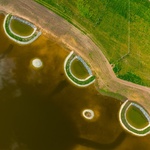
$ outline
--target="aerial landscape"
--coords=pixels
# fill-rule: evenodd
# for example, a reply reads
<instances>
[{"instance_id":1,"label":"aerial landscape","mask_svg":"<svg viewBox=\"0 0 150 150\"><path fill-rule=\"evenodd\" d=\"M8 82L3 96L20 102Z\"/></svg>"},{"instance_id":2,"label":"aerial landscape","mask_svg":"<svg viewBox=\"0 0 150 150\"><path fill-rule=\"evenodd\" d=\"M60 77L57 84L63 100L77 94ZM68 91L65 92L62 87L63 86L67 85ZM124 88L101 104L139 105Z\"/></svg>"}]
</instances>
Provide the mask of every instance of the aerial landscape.
<instances>
[{"instance_id":1,"label":"aerial landscape","mask_svg":"<svg viewBox=\"0 0 150 150\"><path fill-rule=\"evenodd\" d=\"M150 1L146 0L96 0L94 1L86 0L0 0L0 106L0 150L150 150L150 79L149 75L150 71L150 61L149 57L150 51Z\"/></svg>"}]
</instances>

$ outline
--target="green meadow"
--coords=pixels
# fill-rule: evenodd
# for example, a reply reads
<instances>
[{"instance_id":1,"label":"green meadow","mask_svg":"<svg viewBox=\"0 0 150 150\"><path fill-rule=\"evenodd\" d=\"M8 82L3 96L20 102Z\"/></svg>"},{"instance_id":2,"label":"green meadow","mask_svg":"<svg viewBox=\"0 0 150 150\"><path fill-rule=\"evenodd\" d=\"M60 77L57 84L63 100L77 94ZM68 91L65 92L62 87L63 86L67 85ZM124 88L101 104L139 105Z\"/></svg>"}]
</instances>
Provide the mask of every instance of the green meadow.
<instances>
[{"instance_id":1,"label":"green meadow","mask_svg":"<svg viewBox=\"0 0 150 150\"><path fill-rule=\"evenodd\" d=\"M101 49L104 54L108 60L114 67L114 71L119 78L132 82L143 85L150 86L150 79L149 75L150 71L150 61L149 57L150 53L150 18L150 2L147 0L125 0L127 1L119 0L93 0L95 1L87 0L35 0L37 2L54 11L82 30L86 34L90 35L92 39Z\"/></svg>"}]
</instances>

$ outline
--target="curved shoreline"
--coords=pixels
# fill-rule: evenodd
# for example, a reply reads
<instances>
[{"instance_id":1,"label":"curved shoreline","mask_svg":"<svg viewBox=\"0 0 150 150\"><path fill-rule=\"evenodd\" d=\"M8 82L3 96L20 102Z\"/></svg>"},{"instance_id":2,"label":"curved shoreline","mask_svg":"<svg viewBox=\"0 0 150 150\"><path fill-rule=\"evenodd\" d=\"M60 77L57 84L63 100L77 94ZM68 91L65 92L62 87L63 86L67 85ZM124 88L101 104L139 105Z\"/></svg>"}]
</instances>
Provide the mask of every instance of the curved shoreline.
<instances>
[{"instance_id":1,"label":"curved shoreline","mask_svg":"<svg viewBox=\"0 0 150 150\"><path fill-rule=\"evenodd\" d=\"M75 59L79 59L77 57L79 56L75 56L70 62L69 69L70 67L70 72L74 78L75 78L81 81L85 81L94 75L90 74L87 78L83 79L80 79L78 78L72 73L71 68L72 63Z\"/></svg>"},{"instance_id":2,"label":"curved shoreline","mask_svg":"<svg viewBox=\"0 0 150 150\"><path fill-rule=\"evenodd\" d=\"M143 114L146 118L149 123L148 124L148 125L142 128L139 128L139 129L133 126L129 123L126 115L128 110L130 106L134 106L134 103L131 102L127 108L126 107L125 116L126 122L128 123L130 127L136 130L140 131L144 130L148 127L150 126L150 123L146 116L145 116L143 112ZM139 108L136 106L135 106L135 107ZM137 105L137 104L136 103L136 105Z\"/></svg>"},{"instance_id":3,"label":"curved shoreline","mask_svg":"<svg viewBox=\"0 0 150 150\"><path fill-rule=\"evenodd\" d=\"M145 127L141 129L136 128L134 127L127 121L126 114L127 111L130 106L133 105L131 101L129 104L129 100L126 100L121 106L120 110L119 111L119 120L121 125L125 130L134 135L139 136L144 136L148 134L150 134L150 123L148 119L147 120L149 124ZM125 110L125 111L123 110L124 108ZM147 130L149 131L144 131ZM125 108L126 107L128 108Z\"/></svg>"},{"instance_id":4,"label":"curved shoreline","mask_svg":"<svg viewBox=\"0 0 150 150\"><path fill-rule=\"evenodd\" d=\"M24 1L22 0L13 0L13 2L9 0L8 0L11 4L11 6L8 2L8 4L4 6L6 7L0 6L0 10L2 10L6 12L15 14L18 16L23 16L23 18L32 22L41 28L45 32L47 36L55 38L58 42L59 43L64 46L68 49L74 51L79 55L87 62L88 62L96 74L97 80L97 89L101 89L115 93L119 93L122 95L127 97L140 104L150 113L150 88L142 86L126 81L117 78L113 71L111 66L104 55L100 49L100 45L95 45L97 44L94 39L93 36L89 35L88 36L84 34L71 24L53 12L42 6L33 1L29 0ZM84 30L84 28L79 25L77 24L79 23L74 22L79 28ZM92 58L89 57L89 53L92 53ZM21 7L21 6L25 6L26 7Z\"/></svg>"},{"instance_id":5,"label":"curved shoreline","mask_svg":"<svg viewBox=\"0 0 150 150\"><path fill-rule=\"evenodd\" d=\"M36 32L37 32L36 36L35 36L31 39L28 41L23 41L23 42L14 38L10 35L9 34L6 30L6 23L7 19L10 14L9 14L5 15L5 17L3 23L3 27L4 31L8 38L17 43L23 45L29 44L36 40L41 34L41 31L36 31L37 30L36 27L31 35L26 37L27 36L22 36L18 35L12 31L11 27L10 26L10 25L13 15L10 19L10 21L8 27L11 33L12 34L18 38L20 38L24 39L32 37Z\"/></svg>"},{"instance_id":6,"label":"curved shoreline","mask_svg":"<svg viewBox=\"0 0 150 150\"><path fill-rule=\"evenodd\" d=\"M88 75L90 76L85 79L80 79L74 76L72 72L71 71L71 67L70 69L71 64L74 59L74 58L69 62L68 62L70 58L73 54L75 52L71 51L70 53L66 58L64 64L64 71L68 79L74 84L79 87L86 87L92 84L95 80L94 78L91 82L87 83L83 83L86 82L89 80L89 79L93 77L93 75ZM79 82L82 82L82 84L78 83L72 79L71 78L68 74L67 69L68 69L72 77ZM67 68L67 63L69 63L69 68Z\"/></svg>"},{"instance_id":7,"label":"curved shoreline","mask_svg":"<svg viewBox=\"0 0 150 150\"><path fill-rule=\"evenodd\" d=\"M17 36L19 35L17 34L12 30L10 23L11 24L12 19L14 19L18 20L22 22L21 20L24 20L21 18L19 18L15 16L12 16L10 20L9 28L12 33ZM38 28L33 25L30 27L33 28L33 31L30 35L26 36L21 36L20 34L19 37L24 38L28 38L31 37L36 31L37 29Z\"/></svg>"}]
</instances>

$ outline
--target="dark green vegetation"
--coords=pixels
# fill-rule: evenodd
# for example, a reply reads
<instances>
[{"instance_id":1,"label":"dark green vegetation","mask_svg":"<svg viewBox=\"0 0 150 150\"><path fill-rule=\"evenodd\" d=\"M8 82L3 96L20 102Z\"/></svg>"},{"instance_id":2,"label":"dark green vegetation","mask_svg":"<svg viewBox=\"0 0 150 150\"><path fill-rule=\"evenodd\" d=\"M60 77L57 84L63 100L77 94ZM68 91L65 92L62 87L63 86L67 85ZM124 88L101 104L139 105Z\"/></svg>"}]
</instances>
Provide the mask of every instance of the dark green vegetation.
<instances>
[{"instance_id":1,"label":"dark green vegetation","mask_svg":"<svg viewBox=\"0 0 150 150\"><path fill-rule=\"evenodd\" d=\"M130 72L125 73L127 74L122 75L118 75L119 78L129 81L134 82L134 83L144 85L143 81L142 80L140 77Z\"/></svg>"},{"instance_id":2,"label":"dark green vegetation","mask_svg":"<svg viewBox=\"0 0 150 150\"><path fill-rule=\"evenodd\" d=\"M146 134L150 132L150 126L149 126L146 128L142 130L138 130L138 128L136 129L132 128L128 123L126 119L126 110L130 104L132 102L127 102L125 106L123 108L121 112L121 118L120 118L122 121L125 127L134 134L136 134L140 136L141 134L141 136ZM142 121L143 123L143 120Z\"/></svg>"},{"instance_id":3,"label":"dark green vegetation","mask_svg":"<svg viewBox=\"0 0 150 150\"><path fill-rule=\"evenodd\" d=\"M147 0L96 0L92 1L88 0L60 0L62 1L54 0L34 0L39 3L54 11L82 30L86 33L90 33L92 39L98 44L110 63L115 65L119 65L119 70L115 68L114 70L120 78L136 83L143 85L150 86L149 74L150 70L149 60L150 48L150 42L149 38L150 32L150 2ZM135 82L135 80L131 80L133 73L138 77ZM128 74L128 78L122 76L126 75ZM127 73L132 71L132 75Z\"/></svg>"},{"instance_id":4,"label":"dark green vegetation","mask_svg":"<svg viewBox=\"0 0 150 150\"><path fill-rule=\"evenodd\" d=\"M34 29L30 26L16 19L12 19L10 25L11 28L13 32L22 36L27 36L31 35Z\"/></svg>"},{"instance_id":5,"label":"dark green vegetation","mask_svg":"<svg viewBox=\"0 0 150 150\"><path fill-rule=\"evenodd\" d=\"M147 119L144 115L140 110L140 109L136 107L131 105L128 109L126 113L127 121L134 127L139 129L142 128L146 127L149 123Z\"/></svg>"},{"instance_id":6,"label":"dark green vegetation","mask_svg":"<svg viewBox=\"0 0 150 150\"><path fill-rule=\"evenodd\" d=\"M37 37L37 32L36 32L31 36L27 38L23 38L13 34L10 30L9 28L10 20L12 16L10 13L7 18L5 24L5 28L8 35L9 33L10 38L11 36L12 38L18 40L16 41L24 42L28 42L34 38L36 35Z\"/></svg>"},{"instance_id":7,"label":"dark green vegetation","mask_svg":"<svg viewBox=\"0 0 150 150\"><path fill-rule=\"evenodd\" d=\"M65 68L66 72L68 76L72 81L80 86L85 86L89 84L95 80L95 76L92 76L87 79L83 81L78 79L79 78L74 78L76 77L72 76L72 73L70 71L70 66L71 60L77 55L74 54L73 53L67 61Z\"/></svg>"},{"instance_id":8,"label":"dark green vegetation","mask_svg":"<svg viewBox=\"0 0 150 150\"><path fill-rule=\"evenodd\" d=\"M73 60L73 62L71 64L71 71L73 74L74 75L78 78L80 79L84 79L88 77L89 76L88 72L84 66L82 62L77 59Z\"/></svg>"}]
</instances>

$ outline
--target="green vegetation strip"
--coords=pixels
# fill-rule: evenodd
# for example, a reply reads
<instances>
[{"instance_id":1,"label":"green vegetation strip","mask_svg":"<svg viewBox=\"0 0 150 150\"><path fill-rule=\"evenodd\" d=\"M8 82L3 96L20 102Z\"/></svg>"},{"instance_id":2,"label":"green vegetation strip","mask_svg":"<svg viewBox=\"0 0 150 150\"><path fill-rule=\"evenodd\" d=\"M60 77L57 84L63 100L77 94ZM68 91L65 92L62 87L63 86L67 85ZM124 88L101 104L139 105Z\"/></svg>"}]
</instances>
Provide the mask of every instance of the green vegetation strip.
<instances>
[{"instance_id":1,"label":"green vegetation strip","mask_svg":"<svg viewBox=\"0 0 150 150\"><path fill-rule=\"evenodd\" d=\"M34 32L34 28L27 24L17 19L13 19L15 18L11 19L10 27L13 32L21 36L29 36Z\"/></svg>"},{"instance_id":2,"label":"green vegetation strip","mask_svg":"<svg viewBox=\"0 0 150 150\"><path fill-rule=\"evenodd\" d=\"M93 83L95 80L95 76L91 75L93 76L90 76L84 80L79 79L72 75L71 71L70 70L70 64L72 60L76 55L71 52L66 59L64 65L65 72L67 76L72 82L78 86L84 87L89 85Z\"/></svg>"},{"instance_id":3,"label":"green vegetation strip","mask_svg":"<svg viewBox=\"0 0 150 150\"><path fill-rule=\"evenodd\" d=\"M114 71L119 78L142 85L146 86L150 86L149 74L150 70L149 63L149 52L150 46L149 42L150 28L149 29L150 23L150 2L147 0L94 0L96 1L88 0L36 0L35 1L53 11L69 21L81 30L86 34L90 35L90 38L99 46L109 62L115 66Z\"/></svg>"},{"instance_id":4,"label":"green vegetation strip","mask_svg":"<svg viewBox=\"0 0 150 150\"><path fill-rule=\"evenodd\" d=\"M150 124L146 127L142 129L138 129L131 126L127 120L126 117L126 111L130 105L132 103L128 101L126 101L121 107L119 114L120 123L121 123L124 128L129 132L135 135L140 136L144 136L150 133Z\"/></svg>"},{"instance_id":5,"label":"green vegetation strip","mask_svg":"<svg viewBox=\"0 0 150 150\"><path fill-rule=\"evenodd\" d=\"M35 39L40 35L40 32L36 33L38 32L36 32L31 36L27 38L23 38L19 36L13 34L9 28L10 23L12 15L10 14L6 16L6 19L4 23L5 23L4 26L6 32L10 37L11 39L21 44L27 44L31 42Z\"/></svg>"},{"instance_id":6,"label":"green vegetation strip","mask_svg":"<svg viewBox=\"0 0 150 150\"><path fill-rule=\"evenodd\" d=\"M118 93L111 92L108 90L102 89L98 89L98 90L102 95L109 96L122 101L123 103L127 98L126 97L121 95Z\"/></svg>"}]
</instances>

